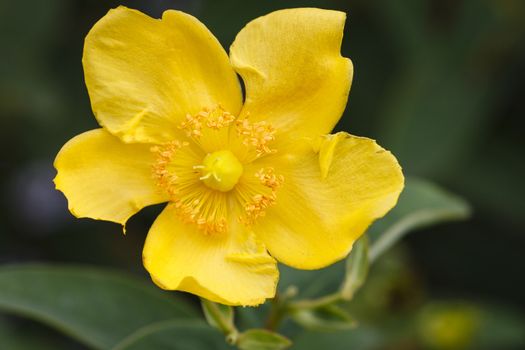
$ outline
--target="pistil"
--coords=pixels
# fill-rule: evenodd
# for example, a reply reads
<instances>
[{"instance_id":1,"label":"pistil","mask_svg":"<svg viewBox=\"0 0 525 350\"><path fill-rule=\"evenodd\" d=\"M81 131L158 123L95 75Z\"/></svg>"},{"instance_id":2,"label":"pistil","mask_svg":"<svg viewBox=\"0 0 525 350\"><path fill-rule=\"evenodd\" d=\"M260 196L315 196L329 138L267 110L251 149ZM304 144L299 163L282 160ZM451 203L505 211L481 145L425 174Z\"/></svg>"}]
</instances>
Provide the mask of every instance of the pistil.
<instances>
[{"instance_id":1,"label":"pistil","mask_svg":"<svg viewBox=\"0 0 525 350\"><path fill-rule=\"evenodd\" d=\"M200 170L202 175L200 178L209 188L223 192L227 192L233 189L237 183L243 172L243 166L231 151L227 150L221 150L208 154L204 159L202 165L195 166L194 168Z\"/></svg>"}]
</instances>

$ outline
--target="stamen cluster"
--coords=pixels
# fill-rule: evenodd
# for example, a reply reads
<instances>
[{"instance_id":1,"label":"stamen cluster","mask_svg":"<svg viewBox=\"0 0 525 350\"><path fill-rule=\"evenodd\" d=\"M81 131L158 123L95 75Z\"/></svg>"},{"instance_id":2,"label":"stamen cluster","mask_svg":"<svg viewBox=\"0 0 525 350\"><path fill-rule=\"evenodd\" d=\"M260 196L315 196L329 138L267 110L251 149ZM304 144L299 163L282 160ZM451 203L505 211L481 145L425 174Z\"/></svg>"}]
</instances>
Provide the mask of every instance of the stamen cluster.
<instances>
[{"instance_id":1,"label":"stamen cluster","mask_svg":"<svg viewBox=\"0 0 525 350\"><path fill-rule=\"evenodd\" d=\"M265 210L269 207L274 204L277 198L277 189L281 186L284 181L284 177L281 175L276 175L273 168L263 168L255 173L255 177L259 180L262 185L270 189L270 192L266 194L260 193L253 195L250 202L246 203L244 207L245 215L240 218L242 222L248 225L252 225L260 217L265 216Z\"/></svg>"},{"instance_id":2,"label":"stamen cluster","mask_svg":"<svg viewBox=\"0 0 525 350\"><path fill-rule=\"evenodd\" d=\"M259 218L264 216L267 209L276 203L278 189L284 181L284 176L276 174L273 167L264 167L256 171L242 174L237 183L231 190L222 192L207 186L203 178L203 159L212 152L231 150L242 164L249 164L266 155L276 153L270 146L275 137L275 129L266 121L252 122L247 118L237 119L219 106L211 109L207 108L194 115L187 115L179 127L184 133L188 140L175 140L150 149L155 153L155 161L153 167L153 176L161 190L167 192L180 217L184 222L194 224L205 234L228 232L228 221L237 219L245 225L253 225Z\"/></svg>"}]
</instances>

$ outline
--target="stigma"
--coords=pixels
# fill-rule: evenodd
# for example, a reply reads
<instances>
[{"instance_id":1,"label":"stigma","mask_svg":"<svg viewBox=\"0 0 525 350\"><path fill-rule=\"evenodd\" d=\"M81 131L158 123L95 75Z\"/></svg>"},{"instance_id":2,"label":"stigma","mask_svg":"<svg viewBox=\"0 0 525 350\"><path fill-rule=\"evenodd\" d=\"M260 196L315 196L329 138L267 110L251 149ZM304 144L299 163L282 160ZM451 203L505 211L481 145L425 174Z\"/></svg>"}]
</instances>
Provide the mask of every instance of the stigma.
<instances>
[{"instance_id":1,"label":"stigma","mask_svg":"<svg viewBox=\"0 0 525 350\"><path fill-rule=\"evenodd\" d=\"M227 150L222 150L207 154L203 161L203 164L195 166L192 168L200 170L202 175L200 178L207 187L223 192L227 192L233 189L239 180L243 172L243 166L231 151Z\"/></svg>"}]
</instances>

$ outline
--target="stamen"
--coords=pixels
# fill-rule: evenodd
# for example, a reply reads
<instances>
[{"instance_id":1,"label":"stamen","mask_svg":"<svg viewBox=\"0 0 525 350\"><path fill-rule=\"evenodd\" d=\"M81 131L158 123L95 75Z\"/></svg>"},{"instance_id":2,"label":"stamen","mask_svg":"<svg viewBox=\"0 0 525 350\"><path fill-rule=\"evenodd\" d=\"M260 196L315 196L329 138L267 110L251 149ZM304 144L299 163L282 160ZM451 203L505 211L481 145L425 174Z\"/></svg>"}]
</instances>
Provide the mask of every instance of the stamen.
<instances>
[{"instance_id":1,"label":"stamen","mask_svg":"<svg viewBox=\"0 0 525 350\"><path fill-rule=\"evenodd\" d=\"M167 170L176 152L180 149L189 145L189 142L182 142L175 140L170 142L166 143L161 146L154 146L150 149L152 152L157 154L157 158L152 167L153 178L157 181L157 185L167 191L170 196L173 196L176 192L177 175L174 172Z\"/></svg>"},{"instance_id":2,"label":"stamen","mask_svg":"<svg viewBox=\"0 0 525 350\"><path fill-rule=\"evenodd\" d=\"M179 129L184 130L188 137L197 137L197 138L201 136L202 125L202 121L206 116L207 112L200 112L194 116L190 114L186 115L185 121L180 124Z\"/></svg>"},{"instance_id":3,"label":"stamen","mask_svg":"<svg viewBox=\"0 0 525 350\"><path fill-rule=\"evenodd\" d=\"M268 187L272 189L272 191L278 190L276 189L281 186L284 181L284 177L281 175L276 175L273 168L261 168L255 175L261 182L263 185Z\"/></svg>"},{"instance_id":4,"label":"stamen","mask_svg":"<svg viewBox=\"0 0 525 350\"><path fill-rule=\"evenodd\" d=\"M275 153L277 150L269 148L269 143L275 139L275 129L271 125L264 121L250 123L246 117L244 119L236 121L237 132L243 139L243 144L247 146L251 146L255 147L257 157L267 154Z\"/></svg>"},{"instance_id":5,"label":"stamen","mask_svg":"<svg viewBox=\"0 0 525 350\"><path fill-rule=\"evenodd\" d=\"M265 193L257 193L251 196L251 200L244 205L245 214L240 217L240 221L249 226L254 224L258 218L265 216L267 208L275 204L277 197L277 191L284 181L284 177L281 175L276 175L273 168L269 167L267 168L263 168L256 172L255 176L263 186L270 190Z\"/></svg>"},{"instance_id":6,"label":"stamen","mask_svg":"<svg viewBox=\"0 0 525 350\"><path fill-rule=\"evenodd\" d=\"M226 111L219 105L212 109L205 108L200 112L193 116L191 114L187 114L185 120L180 124L179 129L184 130L187 136L196 139L202 138L203 125L211 129L218 130L229 126L236 118L230 113Z\"/></svg>"},{"instance_id":7,"label":"stamen","mask_svg":"<svg viewBox=\"0 0 525 350\"><path fill-rule=\"evenodd\" d=\"M217 130L222 128L227 127L236 119L231 113L225 111L222 107L218 106L218 107L209 112L206 121L206 126L209 128L215 129Z\"/></svg>"}]
</instances>

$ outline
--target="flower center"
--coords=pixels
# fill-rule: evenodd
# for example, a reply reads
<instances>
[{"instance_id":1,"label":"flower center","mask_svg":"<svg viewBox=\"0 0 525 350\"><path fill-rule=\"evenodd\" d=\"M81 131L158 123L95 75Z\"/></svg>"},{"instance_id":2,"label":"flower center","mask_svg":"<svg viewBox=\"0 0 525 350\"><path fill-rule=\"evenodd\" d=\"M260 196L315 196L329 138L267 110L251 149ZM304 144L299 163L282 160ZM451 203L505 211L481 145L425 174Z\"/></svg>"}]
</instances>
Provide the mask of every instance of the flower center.
<instances>
[{"instance_id":1,"label":"flower center","mask_svg":"<svg viewBox=\"0 0 525 350\"><path fill-rule=\"evenodd\" d=\"M227 150L222 150L207 154L203 161L203 165L196 166L193 168L200 169L202 175L200 178L207 187L223 192L228 192L234 188L243 172L243 166L231 151Z\"/></svg>"},{"instance_id":2,"label":"flower center","mask_svg":"<svg viewBox=\"0 0 525 350\"><path fill-rule=\"evenodd\" d=\"M258 159L277 152L271 145L275 138L275 129L266 121L252 121L247 117L237 118L218 106L214 108L206 108L194 115L187 115L178 127L186 134L181 139L154 146L150 149L154 154L154 161L152 165L152 175L159 188L169 195L169 200L176 210L178 215L185 223L192 224L206 234L211 234L227 232L232 222L237 221L247 226L253 225L259 218L264 216L267 209L276 203L278 190L284 182L284 177L276 172L272 166L257 164Z\"/></svg>"}]
</instances>

